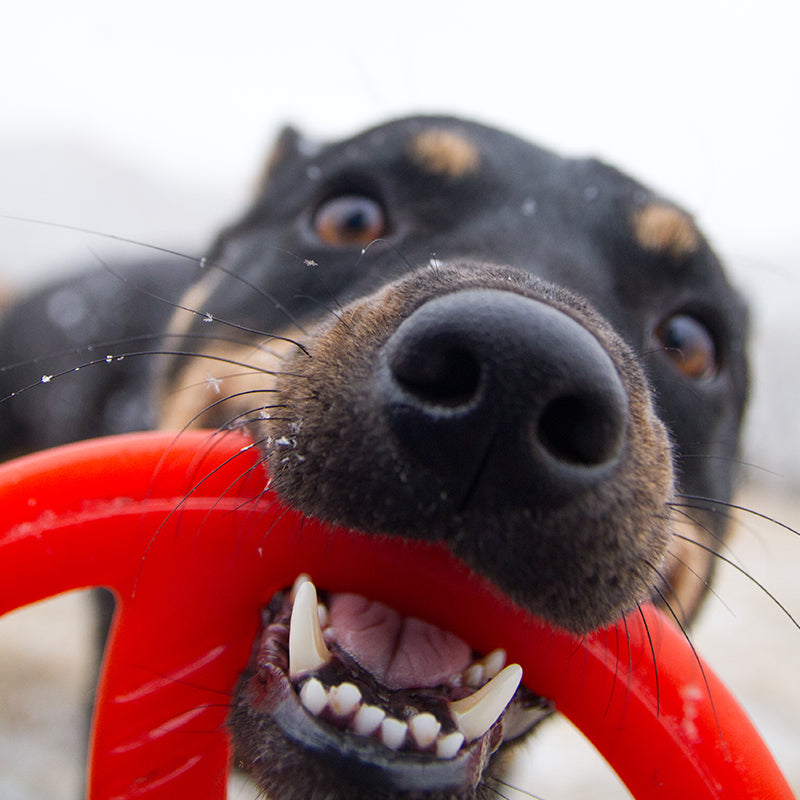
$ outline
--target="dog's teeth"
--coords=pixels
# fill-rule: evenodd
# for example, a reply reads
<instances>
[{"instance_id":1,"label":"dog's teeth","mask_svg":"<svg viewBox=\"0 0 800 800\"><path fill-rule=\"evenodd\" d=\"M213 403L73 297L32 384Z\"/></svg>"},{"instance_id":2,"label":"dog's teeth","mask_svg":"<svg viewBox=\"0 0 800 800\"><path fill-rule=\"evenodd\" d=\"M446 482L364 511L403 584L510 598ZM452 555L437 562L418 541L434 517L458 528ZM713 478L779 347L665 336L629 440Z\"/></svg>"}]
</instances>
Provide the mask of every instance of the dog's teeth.
<instances>
[{"instance_id":1,"label":"dog's teeth","mask_svg":"<svg viewBox=\"0 0 800 800\"><path fill-rule=\"evenodd\" d=\"M441 725L437 719L431 714L427 712L423 712L415 715L408 722L409 729L414 740L420 749L424 749L431 745L438 735L441 729Z\"/></svg>"},{"instance_id":2,"label":"dog's teeth","mask_svg":"<svg viewBox=\"0 0 800 800\"><path fill-rule=\"evenodd\" d=\"M485 679L491 679L501 672L506 665L507 657L506 651L502 648L498 648L482 658L480 662L483 666Z\"/></svg>"},{"instance_id":3,"label":"dog's teeth","mask_svg":"<svg viewBox=\"0 0 800 800\"><path fill-rule=\"evenodd\" d=\"M312 678L305 682L300 691L299 697L302 704L308 711L316 716L320 714L325 708L328 702L328 695L322 683L317 678Z\"/></svg>"},{"instance_id":4,"label":"dog's teeth","mask_svg":"<svg viewBox=\"0 0 800 800\"><path fill-rule=\"evenodd\" d=\"M483 687L468 697L450 703L450 710L457 725L467 741L471 741L485 734L500 716L511 700L519 685L522 675L522 669L517 663L508 666Z\"/></svg>"},{"instance_id":5,"label":"dog's teeth","mask_svg":"<svg viewBox=\"0 0 800 800\"><path fill-rule=\"evenodd\" d=\"M329 612L327 606L322 603L318 603L317 609L317 613L320 624L323 629L327 627L329 620Z\"/></svg>"},{"instance_id":6,"label":"dog's teeth","mask_svg":"<svg viewBox=\"0 0 800 800\"><path fill-rule=\"evenodd\" d=\"M436 757L443 759L451 759L457 754L464 742L464 734L457 731L441 737L436 741Z\"/></svg>"},{"instance_id":7,"label":"dog's teeth","mask_svg":"<svg viewBox=\"0 0 800 800\"><path fill-rule=\"evenodd\" d=\"M385 746L393 750L399 750L404 744L408 727L406 723L398 719L390 717L386 717L381 724L380 729L380 736L381 740Z\"/></svg>"},{"instance_id":8,"label":"dog's teeth","mask_svg":"<svg viewBox=\"0 0 800 800\"><path fill-rule=\"evenodd\" d=\"M470 687L477 688L481 686L486 682L485 677L485 672L483 664L476 662L466 669L463 674L464 683Z\"/></svg>"},{"instance_id":9,"label":"dog's teeth","mask_svg":"<svg viewBox=\"0 0 800 800\"><path fill-rule=\"evenodd\" d=\"M362 705L357 712L352 723L352 727L355 733L362 736L368 736L374 733L380 726L386 716L386 712L377 706L367 705Z\"/></svg>"},{"instance_id":10,"label":"dog's teeth","mask_svg":"<svg viewBox=\"0 0 800 800\"><path fill-rule=\"evenodd\" d=\"M336 716L345 717L353 713L361 702L362 696L358 687L354 684L346 682L331 689L329 695L329 701L331 709Z\"/></svg>"},{"instance_id":11,"label":"dog's teeth","mask_svg":"<svg viewBox=\"0 0 800 800\"><path fill-rule=\"evenodd\" d=\"M324 642L318 615L316 590L311 580L305 580L298 586L296 581L295 588L296 592L291 617L289 636L289 675L292 680L307 672L318 669L330 661L331 655Z\"/></svg>"},{"instance_id":12,"label":"dog's teeth","mask_svg":"<svg viewBox=\"0 0 800 800\"><path fill-rule=\"evenodd\" d=\"M290 591L290 597L292 601L296 598L298 590L303 584L307 582L311 582L311 579L309 575L305 573L300 573L294 582L292 587Z\"/></svg>"}]
</instances>

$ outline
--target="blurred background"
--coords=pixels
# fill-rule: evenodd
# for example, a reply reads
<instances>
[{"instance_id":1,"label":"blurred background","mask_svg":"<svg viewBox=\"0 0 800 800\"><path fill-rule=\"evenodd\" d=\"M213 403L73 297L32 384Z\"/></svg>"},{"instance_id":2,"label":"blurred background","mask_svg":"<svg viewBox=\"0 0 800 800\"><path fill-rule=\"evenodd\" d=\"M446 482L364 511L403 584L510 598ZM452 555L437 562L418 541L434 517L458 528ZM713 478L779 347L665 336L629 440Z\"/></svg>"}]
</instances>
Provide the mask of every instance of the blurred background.
<instances>
[{"instance_id":1,"label":"blurred background","mask_svg":"<svg viewBox=\"0 0 800 800\"><path fill-rule=\"evenodd\" d=\"M3 9L0 42L0 214L81 227L201 254L214 231L244 206L276 130L289 121L317 139L335 138L386 118L414 112L450 112L499 125L568 155L600 155L693 211L753 307L754 389L745 444L745 504L800 528L796 494L800 479L800 312L800 158L800 58L797 51L798 8L789 1L683 0L660 4L630 1L439 3L408 0L402 4L310 0L296 4L231 0L223 5L145 0L129 5L86 0L31 0ZM75 745L80 707L84 597L74 597L3 619L0 636L0 798L74 797ZM775 606L742 578L723 571L722 584L696 634L700 650L746 702L800 792L800 634ZM94 261L92 253L135 255L132 246L44 225L0 218L0 296L17 293L62 270ZM557 728L533 752L515 785L544 798L626 796L567 728ZM736 558L800 617L799 540L783 529L750 521L732 549ZM59 765L55 776L41 764Z\"/></svg>"}]
</instances>

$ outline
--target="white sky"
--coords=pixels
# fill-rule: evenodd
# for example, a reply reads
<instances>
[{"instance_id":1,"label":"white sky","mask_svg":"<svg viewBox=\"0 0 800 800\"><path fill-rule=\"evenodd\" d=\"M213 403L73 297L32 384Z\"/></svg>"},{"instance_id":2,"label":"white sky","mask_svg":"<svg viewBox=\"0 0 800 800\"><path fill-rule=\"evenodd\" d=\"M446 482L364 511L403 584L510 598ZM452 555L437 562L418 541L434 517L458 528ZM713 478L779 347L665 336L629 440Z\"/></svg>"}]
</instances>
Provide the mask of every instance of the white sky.
<instances>
[{"instance_id":1,"label":"white sky","mask_svg":"<svg viewBox=\"0 0 800 800\"><path fill-rule=\"evenodd\" d=\"M0 141L69 135L148 166L175 180L248 181L273 129L288 119L321 134L341 134L388 116L415 110L450 110L492 121L569 153L597 152L688 204L722 247L752 257L800 251L796 229L800 167L800 59L797 52L798 8L797 2L721 0L539 2L316 2L283 3L249 0L216 3L152 0L126 4L95 0L27 0L5 6L0 37Z\"/></svg>"}]
</instances>

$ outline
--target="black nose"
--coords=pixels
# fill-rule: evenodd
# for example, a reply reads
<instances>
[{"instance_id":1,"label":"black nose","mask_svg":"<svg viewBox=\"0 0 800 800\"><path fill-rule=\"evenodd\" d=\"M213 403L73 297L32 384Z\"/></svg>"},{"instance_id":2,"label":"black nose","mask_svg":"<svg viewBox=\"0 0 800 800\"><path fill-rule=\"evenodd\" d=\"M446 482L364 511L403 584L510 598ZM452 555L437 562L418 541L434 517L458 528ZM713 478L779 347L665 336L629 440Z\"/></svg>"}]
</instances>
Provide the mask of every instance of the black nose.
<instances>
[{"instance_id":1,"label":"black nose","mask_svg":"<svg viewBox=\"0 0 800 800\"><path fill-rule=\"evenodd\" d=\"M410 461L433 471L447 489L467 502L479 496L481 501L529 506L563 502L604 479L617 461L626 438L628 399L615 365L597 339L575 319L543 302L500 290L464 290L429 301L402 323L385 345L378 383L380 396L401 450L407 453Z\"/></svg>"}]
</instances>

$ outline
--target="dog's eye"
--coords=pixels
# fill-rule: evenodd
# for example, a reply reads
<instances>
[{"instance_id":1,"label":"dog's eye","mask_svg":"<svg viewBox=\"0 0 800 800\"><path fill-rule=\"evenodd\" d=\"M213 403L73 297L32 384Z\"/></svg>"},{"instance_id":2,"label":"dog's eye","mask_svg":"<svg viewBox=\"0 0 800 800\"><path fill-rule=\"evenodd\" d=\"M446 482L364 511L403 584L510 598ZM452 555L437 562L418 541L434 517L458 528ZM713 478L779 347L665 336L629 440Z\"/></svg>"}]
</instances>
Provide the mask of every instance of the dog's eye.
<instances>
[{"instance_id":1,"label":"dog's eye","mask_svg":"<svg viewBox=\"0 0 800 800\"><path fill-rule=\"evenodd\" d=\"M694 379L712 378L716 373L718 366L716 349L713 337L704 324L688 314L675 314L660 324L656 330L656 335L666 354L683 374Z\"/></svg>"},{"instance_id":2,"label":"dog's eye","mask_svg":"<svg viewBox=\"0 0 800 800\"><path fill-rule=\"evenodd\" d=\"M351 194L336 196L324 202L315 213L313 220L313 228L319 239L328 245L344 247L351 246L363 246L384 235L386 231L386 219L382 206L376 201L368 196Z\"/></svg>"}]
</instances>

